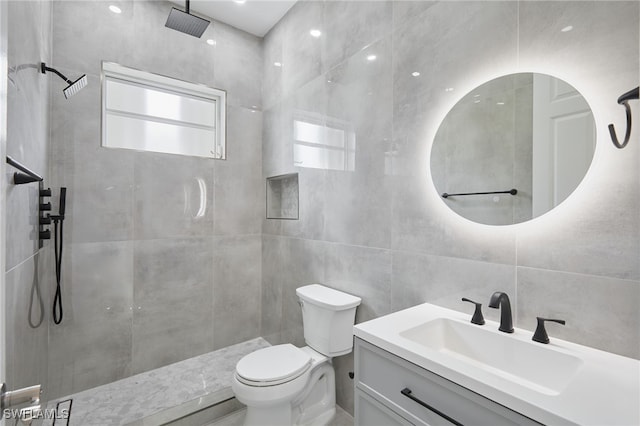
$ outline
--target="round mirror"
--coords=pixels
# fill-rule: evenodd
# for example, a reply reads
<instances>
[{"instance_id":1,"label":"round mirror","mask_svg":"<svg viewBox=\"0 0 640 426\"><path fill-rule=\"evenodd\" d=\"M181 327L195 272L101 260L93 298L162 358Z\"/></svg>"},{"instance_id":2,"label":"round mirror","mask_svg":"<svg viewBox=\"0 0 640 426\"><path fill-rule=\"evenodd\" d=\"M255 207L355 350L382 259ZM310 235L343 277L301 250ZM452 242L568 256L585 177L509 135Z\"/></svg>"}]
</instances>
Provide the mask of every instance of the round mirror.
<instances>
[{"instance_id":1,"label":"round mirror","mask_svg":"<svg viewBox=\"0 0 640 426\"><path fill-rule=\"evenodd\" d=\"M435 187L446 204L456 213L475 222L493 225L506 225L524 222L541 215L552 209L566 199L576 188L585 176L593 158L596 136L594 119L590 108L583 96L569 84L552 76L534 73L519 73L499 77L476 88L462 98L449 112L438 129L431 152L431 173Z\"/></svg>"}]
</instances>

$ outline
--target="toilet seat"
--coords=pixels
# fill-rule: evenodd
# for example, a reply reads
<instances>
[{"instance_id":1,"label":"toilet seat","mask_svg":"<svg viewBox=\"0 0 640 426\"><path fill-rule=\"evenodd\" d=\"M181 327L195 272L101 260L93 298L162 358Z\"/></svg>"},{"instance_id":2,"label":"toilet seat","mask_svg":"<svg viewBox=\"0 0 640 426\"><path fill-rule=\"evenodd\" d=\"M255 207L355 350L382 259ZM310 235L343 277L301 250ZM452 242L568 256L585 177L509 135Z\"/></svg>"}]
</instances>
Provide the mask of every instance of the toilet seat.
<instances>
[{"instance_id":1,"label":"toilet seat","mask_svg":"<svg viewBox=\"0 0 640 426\"><path fill-rule=\"evenodd\" d=\"M304 351L290 344L282 344L273 346L256 351L245 356L237 363L236 370L236 376L239 381L247 385L260 387L265 386L273 386L291 381L297 378L309 370L312 363L312 359L310 355Z\"/></svg>"}]
</instances>

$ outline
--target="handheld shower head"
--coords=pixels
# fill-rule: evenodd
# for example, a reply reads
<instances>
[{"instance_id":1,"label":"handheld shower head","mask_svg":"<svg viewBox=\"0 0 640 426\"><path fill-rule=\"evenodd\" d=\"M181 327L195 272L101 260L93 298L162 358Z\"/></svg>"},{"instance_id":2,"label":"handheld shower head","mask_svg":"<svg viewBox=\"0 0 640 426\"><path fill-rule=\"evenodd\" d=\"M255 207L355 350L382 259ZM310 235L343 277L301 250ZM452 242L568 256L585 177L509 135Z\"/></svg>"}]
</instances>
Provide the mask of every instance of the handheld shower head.
<instances>
[{"instance_id":1,"label":"handheld shower head","mask_svg":"<svg viewBox=\"0 0 640 426\"><path fill-rule=\"evenodd\" d=\"M176 8L172 8L166 22L165 26L172 29L176 30L195 37L200 38L210 23L210 21L191 14L189 12L189 0L186 0L186 9L184 12Z\"/></svg>"},{"instance_id":2,"label":"handheld shower head","mask_svg":"<svg viewBox=\"0 0 640 426\"><path fill-rule=\"evenodd\" d=\"M49 67L43 62L40 67L43 74L46 74L46 71L53 72L69 84L63 91L65 98L67 99L74 95L82 89L88 84L86 74L83 74L81 77L74 81L72 81L65 76L54 68Z\"/></svg>"}]
</instances>

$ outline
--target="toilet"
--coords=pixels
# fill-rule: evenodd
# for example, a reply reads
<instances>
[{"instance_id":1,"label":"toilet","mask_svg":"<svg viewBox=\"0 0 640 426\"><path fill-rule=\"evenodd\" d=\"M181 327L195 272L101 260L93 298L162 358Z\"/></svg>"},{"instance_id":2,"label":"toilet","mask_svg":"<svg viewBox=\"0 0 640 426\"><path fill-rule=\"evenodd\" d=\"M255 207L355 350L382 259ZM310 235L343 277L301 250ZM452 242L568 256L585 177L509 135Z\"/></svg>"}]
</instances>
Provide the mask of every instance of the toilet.
<instances>
[{"instance_id":1,"label":"toilet","mask_svg":"<svg viewBox=\"0 0 640 426\"><path fill-rule=\"evenodd\" d=\"M243 357L237 364L232 383L232 389L237 399L248 407L244 424L248 426L326 425L335 415L335 374L332 362L333 357L350 353L353 348L353 330L356 308L361 302L360 298L317 284L299 287L296 291L302 311L304 335L307 346L300 348L290 344L281 344L258 350Z\"/></svg>"}]
</instances>

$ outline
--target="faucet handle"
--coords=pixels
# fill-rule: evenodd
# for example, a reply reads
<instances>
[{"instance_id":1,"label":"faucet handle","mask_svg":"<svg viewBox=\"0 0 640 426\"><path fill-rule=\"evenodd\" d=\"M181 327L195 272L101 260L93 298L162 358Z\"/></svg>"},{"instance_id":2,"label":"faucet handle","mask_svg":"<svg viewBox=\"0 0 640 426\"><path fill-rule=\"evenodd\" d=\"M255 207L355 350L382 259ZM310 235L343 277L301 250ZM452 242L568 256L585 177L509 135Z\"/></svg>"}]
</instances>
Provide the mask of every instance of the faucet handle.
<instances>
[{"instance_id":1,"label":"faucet handle","mask_svg":"<svg viewBox=\"0 0 640 426\"><path fill-rule=\"evenodd\" d=\"M462 298L461 300L465 302L469 302L474 304L475 306L475 310L471 320L471 323L479 325L483 325L486 323L485 322L481 309L482 304L471 300L467 298Z\"/></svg>"},{"instance_id":2,"label":"faucet handle","mask_svg":"<svg viewBox=\"0 0 640 426\"><path fill-rule=\"evenodd\" d=\"M548 344L550 340L546 331L545 326L545 321L555 322L564 325L566 324L565 320L537 317L537 325L536 329L532 338L533 341L539 342L544 344Z\"/></svg>"}]
</instances>

